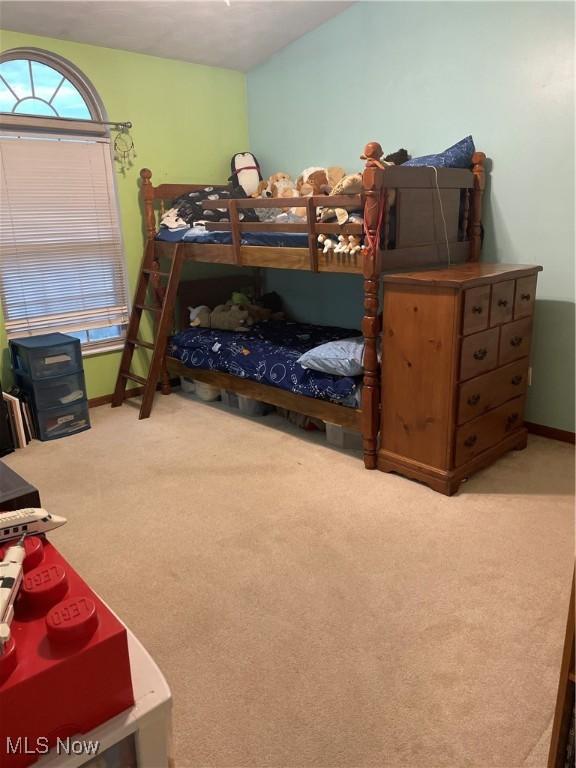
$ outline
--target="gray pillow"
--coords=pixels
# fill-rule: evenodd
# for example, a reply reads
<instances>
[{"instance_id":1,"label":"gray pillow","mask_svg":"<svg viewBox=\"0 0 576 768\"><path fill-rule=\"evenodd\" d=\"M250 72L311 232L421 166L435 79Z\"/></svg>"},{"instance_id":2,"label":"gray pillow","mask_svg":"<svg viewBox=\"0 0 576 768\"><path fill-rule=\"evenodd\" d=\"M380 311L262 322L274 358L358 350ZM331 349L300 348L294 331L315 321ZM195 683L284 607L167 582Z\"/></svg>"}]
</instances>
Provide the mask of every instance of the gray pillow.
<instances>
[{"instance_id":1,"label":"gray pillow","mask_svg":"<svg viewBox=\"0 0 576 768\"><path fill-rule=\"evenodd\" d=\"M303 353L297 361L302 367L334 375L347 376L357 376L363 373L364 338L360 335L354 337L327 342Z\"/></svg>"}]
</instances>

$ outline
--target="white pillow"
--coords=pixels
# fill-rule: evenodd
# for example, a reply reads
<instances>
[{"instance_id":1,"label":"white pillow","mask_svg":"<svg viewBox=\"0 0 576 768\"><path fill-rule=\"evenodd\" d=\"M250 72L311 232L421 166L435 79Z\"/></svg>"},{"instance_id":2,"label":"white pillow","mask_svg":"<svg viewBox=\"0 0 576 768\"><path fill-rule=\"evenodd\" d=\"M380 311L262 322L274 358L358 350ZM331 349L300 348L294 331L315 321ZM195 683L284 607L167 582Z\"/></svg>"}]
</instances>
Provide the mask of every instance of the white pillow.
<instances>
[{"instance_id":1,"label":"white pillow","mask_svg":"<svg viewBox=\"0 0 576 768\"><path fill-rule=\"evenodd\" d=\"M297 361L302 367L334 375L347 376L357 376L363 374L364 337L360 335L354 337L327 342L303 353Z\"/></svg>"}]
</instances>

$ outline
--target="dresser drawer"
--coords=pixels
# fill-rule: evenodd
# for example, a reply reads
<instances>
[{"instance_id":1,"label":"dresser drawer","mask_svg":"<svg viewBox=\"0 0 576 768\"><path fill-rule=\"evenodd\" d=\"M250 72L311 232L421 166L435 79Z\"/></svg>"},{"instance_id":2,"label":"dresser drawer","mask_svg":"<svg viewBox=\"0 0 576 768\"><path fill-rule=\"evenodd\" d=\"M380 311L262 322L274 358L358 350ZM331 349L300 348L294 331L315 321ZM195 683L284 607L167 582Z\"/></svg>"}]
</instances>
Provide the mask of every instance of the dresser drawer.
<instances>
[{"instance_id":1,"label":"dresser drawer","mask_svg":"<svg viewBox=\"0 0 576 768\"><path fill-rule=\"evenodd\" d=\"M490 319L490 325L493 326L508 322L513 320L515 287L515 281L511 280L493 284L492 289Z\"/></svg>"},{"instance_id":2,"label":"dresser drawer","mask_svg":"<svg viewBox=\"0 0 576 768\"><path fill-rule=\"evenodd\" d=\"M516 321L502 326L500 335L499 358L499 364L502 365L527 356L529 352L530 347L532 324L532 319L531 317Z\"/></svg>"},{"instance_id":3,"label":"dresser drawer","mask_svg":"<svg viewBox=\"0 0 576 768\"><path fill-rule=\"evenodd\" d=\"M528 359L523 359L468 381L459 386L458 425L477 417L511 399L525 393L527 385L527 379Z\"/></svg>"},{"instance_id":4,"label":"dresser drawer","mask_svg":"<svg viewBox=\"0 0 576 768\"><path fill-rule=\"evenodd\" d=\"M519 319L533 315L533 310L535 299L537 280L537 275L528 277L521 278L516 281L516 286L514 306L514 319Z\"/></svg>"},{"instance_id":5,"label":"dresser drawer","mask_svg":"<svg viewBox=\"0 0 576 768\"><path fill-rule=\"evenodd\" d=\"M463 380L469 379L497 367L498 351L499 328L494 328L489 330L463 338L462 342L460 362L460 379Z\"/></svg>"},{"instance_id":6,"label":"dresser drawer","mask_svg":"<svg viewBox=\"0 0 576 768\"><path fill-rule=\"evenodd\" d=\"M462 334L466 335L480 331L488 327L490 303L490 285L486 285L468 289L464 293L464 302L463 317Z\"/></svg>"},{"instance_id":7,"label":"dresser drawer","mask_svg":"<svg viewBox=\"0 0 576 768\"><path fill-rule=\"evenodd\" d=\"M524 397L518 397L474 420L457 429L455 451L455 467L460 466L494 445L522 426L523 422Z\"/></svg>"}]
</instances>

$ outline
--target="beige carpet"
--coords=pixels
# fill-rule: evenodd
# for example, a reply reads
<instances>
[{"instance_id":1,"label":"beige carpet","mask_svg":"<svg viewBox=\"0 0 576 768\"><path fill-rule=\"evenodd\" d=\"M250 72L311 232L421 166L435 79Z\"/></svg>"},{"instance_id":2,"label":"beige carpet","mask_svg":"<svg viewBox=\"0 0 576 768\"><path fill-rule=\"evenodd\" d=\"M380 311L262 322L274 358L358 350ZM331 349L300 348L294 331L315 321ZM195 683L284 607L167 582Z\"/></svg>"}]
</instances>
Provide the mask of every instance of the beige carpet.
<instances>
[{"instance_id":1,"label":"beige carpet","mask_svg":"<svg viewBox=\"0 0 576 768\"><path fill-rule=\"evenodd\" d=\"M176 765L221 768L379 768L507 768L545 765L573 562L573 451L569 445L532 437L527 451L509 455L465 485L451 500L403 478L365 471L356 454L327 449L322 435L310 437L273 415L256 421L176 395L159 397L151 420L139 423L133 403L115 411L105 407L92 410L93 430L64 440L30 446L6 461L40 488L45 507L69 518L69 524L52 535L52 540L129 625L157 660L174 693Z\"/></svg>"}]
</instances>

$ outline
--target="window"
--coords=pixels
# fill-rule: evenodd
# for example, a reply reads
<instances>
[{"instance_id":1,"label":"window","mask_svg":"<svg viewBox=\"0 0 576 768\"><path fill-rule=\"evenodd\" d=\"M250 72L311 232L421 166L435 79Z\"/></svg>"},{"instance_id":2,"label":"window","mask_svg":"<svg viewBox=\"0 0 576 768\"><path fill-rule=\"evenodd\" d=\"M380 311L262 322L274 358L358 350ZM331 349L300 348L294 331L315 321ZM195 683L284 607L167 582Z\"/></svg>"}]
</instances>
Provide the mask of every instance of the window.
<instances>
[{"instance_id":1,"label":"window","mask_svg":"<svg viewBox=\"0 0 576 768\"><path fill-rule=\"evenodd\" d=\"M118 342L124 336L129 314L126 277L109 139L101 124L103 112L96 95L87 81L68 64L41 52L20 50L4 54L0 59L0 290L8 338L60 331L80 338L84 350L105 348Z\"/></svg>"}]
</instances>

